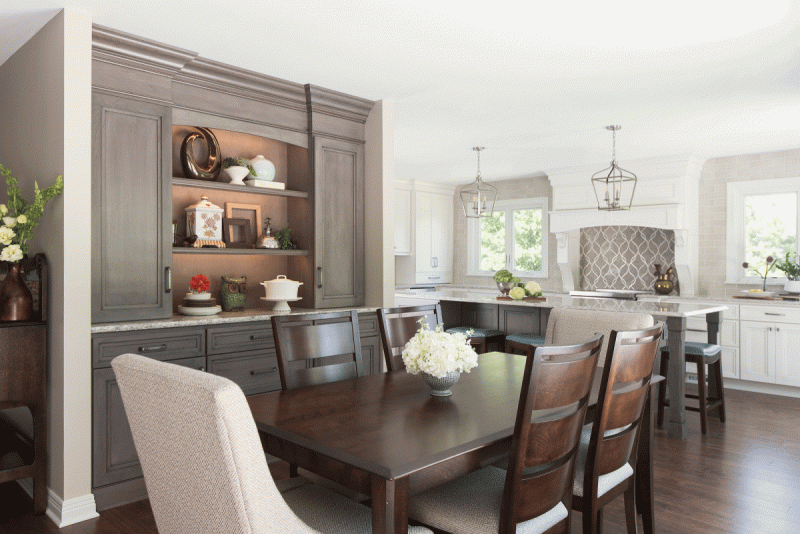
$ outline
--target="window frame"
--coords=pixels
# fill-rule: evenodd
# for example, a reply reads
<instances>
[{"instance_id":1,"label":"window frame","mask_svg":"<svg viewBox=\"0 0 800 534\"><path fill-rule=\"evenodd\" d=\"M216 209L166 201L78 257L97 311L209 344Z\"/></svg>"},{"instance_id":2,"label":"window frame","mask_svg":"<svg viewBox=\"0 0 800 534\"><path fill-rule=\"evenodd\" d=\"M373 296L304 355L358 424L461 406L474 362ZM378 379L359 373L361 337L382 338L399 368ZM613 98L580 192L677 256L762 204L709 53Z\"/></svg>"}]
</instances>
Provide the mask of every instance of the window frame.
<instances>
[{"instance_id":1,"label":"window frame","mask_svg":"<svg viewBox=\"0 0 800 534\"><path fill-rule=\"evenodd\" d=\"M548 197L524 198L526 199L500 200L495 202L494 211L500 211L505 212L505 268L518 277L533 278L547 278L549 261L549 201ZM527 209L542 209L542 269L538 271L515 271L513 267L515 258L514 254L515 250L513 239L513 211ZM493 276L496 271L488 271L480 270L480 218L469 218L467 222L467 255L468 261L467 276Z\"/></svg>"},{"instance_id":2,"label":"window frame","mask_svg":"<svg viewBox=\"0 0 800 534\"><path fill-rule=\"evenodd\" d=\"M732 182L727 183L727 214L726 259L726 284L762 284L762 278L757 276L748 276L748 270L741 267L745 259L746 247L746 237L745 233L746 223L746 196L793 193L797 195L798 208L796 218L797 248L796 252L800 253L800 177L783 178ZM786 275L767 278L777 284L787 282Z\"/></svg>"}]
</instances>

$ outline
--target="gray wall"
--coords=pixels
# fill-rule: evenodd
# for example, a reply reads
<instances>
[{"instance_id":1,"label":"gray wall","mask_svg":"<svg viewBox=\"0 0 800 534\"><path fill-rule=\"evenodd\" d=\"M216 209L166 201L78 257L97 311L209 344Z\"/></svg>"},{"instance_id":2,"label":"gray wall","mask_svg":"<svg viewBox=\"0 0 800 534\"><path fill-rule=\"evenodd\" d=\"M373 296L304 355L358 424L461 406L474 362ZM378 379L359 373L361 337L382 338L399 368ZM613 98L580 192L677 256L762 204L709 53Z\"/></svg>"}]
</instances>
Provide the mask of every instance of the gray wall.
<instances>
[{"instance_id":1,"label":"gray wall","mask_svg":"<svg viewBox=\"0 0 800 534\"><path fill-rule=\"evenodd\" d=\"M90 232L91 220L89 192L91 188L90 140L91 98L91 19L85 12L69 9L54 13L54 18L0 67L0 160L18 177L26 199L32 199L34 180L43 188L53 184L57 175L62 174L65 182L64 195L50 201L31 243L31 253L45 252L51 265L49 329L49 466L48 485L52 493L64 502L65 514L74 513L85 518L95 512L91 490L91 374L89 285L90 281ZM48 512L60 527L64 524L51 508ZM5 186L0 183L0 197L5 203ZM87 500L86 510L79 508Z\"/></svg>"},{"instance_id":2,"label":"gray wall","mask_svg":"<svg viewBox=\"0 0 800 534\"><path fill-rule=\"evenodd\" d=\"M727 183L740 181L800 177L800 149L784 151L750 154L710 159L704 165L700 179L699 246L699 294L706 296L730 296L752 287L733 284L725 284L726 273L727 191Z\"/></svg>"}]
</instances>

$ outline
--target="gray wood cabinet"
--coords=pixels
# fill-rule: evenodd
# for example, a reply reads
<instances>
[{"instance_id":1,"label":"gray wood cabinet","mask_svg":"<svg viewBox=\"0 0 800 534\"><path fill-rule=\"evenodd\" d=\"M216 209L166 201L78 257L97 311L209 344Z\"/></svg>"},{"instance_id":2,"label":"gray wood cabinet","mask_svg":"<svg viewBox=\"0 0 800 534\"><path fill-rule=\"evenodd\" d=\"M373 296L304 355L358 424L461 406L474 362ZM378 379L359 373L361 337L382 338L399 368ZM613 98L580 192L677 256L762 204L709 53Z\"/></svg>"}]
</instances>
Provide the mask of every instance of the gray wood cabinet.
<instances>
[{"instance_id":1,"label":"gray wood cabinet","mask_svg":"<svg viewBox=\"0 0 800 534\"><path fill-rule=\"evenodd\" d=\"M364 145L360 144L318 137L314 141L313 153L314 165L315 225L315 263L314 302L316 308L330 308L364 305Z\"/></svg>"},{"instance_id":2,"label":"gray wood cabinet","mask_svg":"<svg viewBox=\"0 0 800 534\"><path fill-rule=\"evenodd\" d=\"M171 278L172 253L171 248L171 108L163 105L94 92L92 112L92 138L93 142L92 175L92 322L103 322L166 318L172 315Z\"/></svg>"}]
</instances>

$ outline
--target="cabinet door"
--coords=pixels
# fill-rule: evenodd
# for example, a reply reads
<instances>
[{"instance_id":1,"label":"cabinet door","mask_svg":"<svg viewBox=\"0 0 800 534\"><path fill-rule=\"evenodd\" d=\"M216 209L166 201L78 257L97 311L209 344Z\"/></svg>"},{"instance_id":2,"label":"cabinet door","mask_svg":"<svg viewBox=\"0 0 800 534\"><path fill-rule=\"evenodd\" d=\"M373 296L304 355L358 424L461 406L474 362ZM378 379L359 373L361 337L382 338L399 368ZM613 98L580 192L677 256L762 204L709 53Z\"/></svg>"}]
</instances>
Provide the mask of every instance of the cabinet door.
<instances>
[{"instance_id":1,"label":"cabinet door","mask_svg":"<svg viewBox=\"0 0 800 534\"><path fill-rule=\"evenodd\" d=\"M740 377L739 366L740 354L738 348L723 346L721 355L722 363L722 372L724 378L734 378L739 379Z\"/></svg>"},{"instance_id":2,"label":"cabinet door","mask_svg":"<svg viewBox=\"0 0 800 534\"><path fill-rule=\"evenodd\" d=\"M412 239L411 224L411 210L412 206L411 199L411 191L403 189L395 189L395 224L394 251L396 255L407 255L411 254L411 243Z\"/></svg>"},{"instance_id":3,"label":"cabinet door","mask_svg":"<svg viewBox=\"0 0 800 534\"><path fill-rule=\"evenodd\" d=\"M92 487L96 488L143 476L115 375L112 368L104 368L93 371L93 476ZM205 357L172 360L171 363L204 370L206 363Z\"/></svg>"},{"instance_id":4,"label":"cabinet door","mask_svg":"<svg viewBox=\"0 0 800 534\"><path fill-rule=\"evenodd\" d=\"M433 240L432 236L433 218L433 195L421 192L415 192L414 212L415 214L415 251L416 283L430 283L427 279L427 274L433 271L434 266L433 257Z\"/></svg>"},{"instance_id":5,"label":"cabinet door","mask_svg":"<svg viewBox=\"0 0 800 534\"><path fill-rule=\"evenodd\" d=\"M775 363L774 356L775 336L774 325L769 323L741 321L741 335L740 374L741 379L762 382L774 382L775 376Z\"/></svg>"},{"instance_id":6,"label":"cabinet door","mask_svg":"<svg viewBox=\"0 0 800 534\"><path fill-rule=\"evenodd\" d=\"M800 358L797 357L797 351L800 346L800 325L786 324L776 324L775 329L776 383L791 386L800 386Z\"/></svg>"},{"instance_id":7,"label":"cabinet door","mask_svg":"<svg viewBox=\"0 0 800 534\"><path fill-rule=\"evenodd\" d=\"M92 115L92 322L104 322L164 318L172 316L172 299L170 293L170 271L172 263L171 196L171 109L165 106L94 93Z\"/></svg>"},{"instance_id":8,"label":"cabinet door","mask_svg":"<svg viewBox=\"0 0 800 534\"><path fill-rule=\"evenodd\" d=\"M435 195L434 200L434 213L432 231L433 240L432 251L434 259L434 269L443 275L442 283L448 283L452 281L453 232L453 198L445 195Z\"/></svg>"},{"instance_id":9,"label":"cabinet door","mask_svg":"<svg viewBox=\"0 0 800 534\"><path fill-rule=\"evenodd\" d=\"M346 307L363 305L364 299L364 146L359 144L317 137L314 142L315 210L315 254L314 303L316 308Z\"/></svg>"},{"instance_id":10,"label":"cabinet door","mask_svg":"<svg viewBox=\"0 0 800 534\"><path fill-rule=\"evenodd\" d=\"M452 282L452 260L453 206L451 197L439 194L426 192L415 192L415 263L416 269L415 282L421 284L439 284Z\"/></svg>"}]
</instances>

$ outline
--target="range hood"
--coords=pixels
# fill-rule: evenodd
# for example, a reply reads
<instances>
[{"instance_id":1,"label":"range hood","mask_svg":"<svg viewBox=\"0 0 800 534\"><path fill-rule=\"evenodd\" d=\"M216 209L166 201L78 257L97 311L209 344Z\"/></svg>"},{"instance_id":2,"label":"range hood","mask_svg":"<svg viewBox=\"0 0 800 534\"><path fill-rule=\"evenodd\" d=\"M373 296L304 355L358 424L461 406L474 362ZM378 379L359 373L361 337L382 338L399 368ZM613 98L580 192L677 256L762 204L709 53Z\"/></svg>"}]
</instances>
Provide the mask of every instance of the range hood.
<instances>
[{"instance_id":1,"label":"range hood","mask_svg":"<svg viewBox=\"0 0 800 534\"><path fill-rule=\"evenodd\" d=\"M681 286L681 296L693 296L697 294L698 246L699 177L705 160L693 154L625 161L626 167L637 175L638 180L632 209L624 211L599 211L590 178L599 166L590 165L547 172L553 191L553 201L549 224L550 230L557 237L557 263L561 272L564 292L580 290L580 229L601 226L638 226L673 230L675 234L675 266Z\"/></svg>"}]
</instances>

